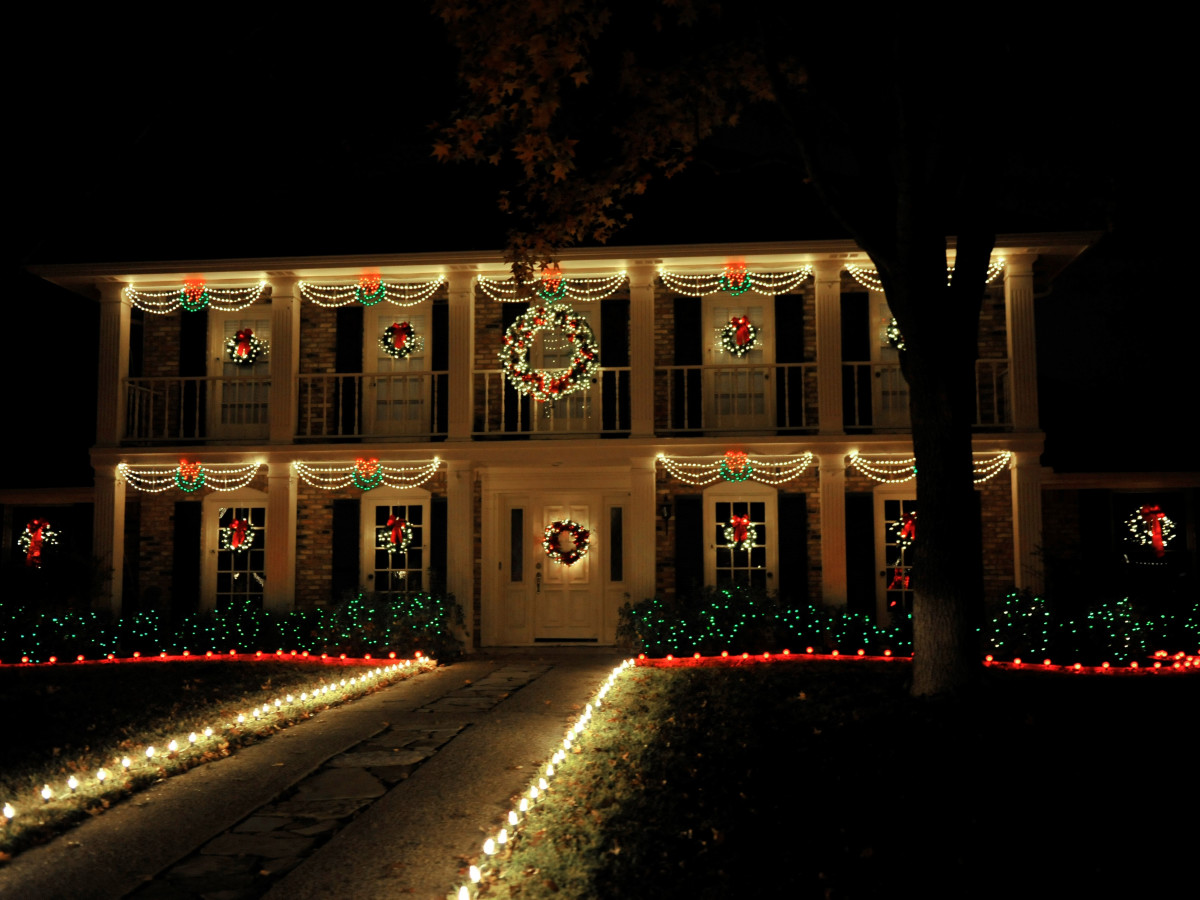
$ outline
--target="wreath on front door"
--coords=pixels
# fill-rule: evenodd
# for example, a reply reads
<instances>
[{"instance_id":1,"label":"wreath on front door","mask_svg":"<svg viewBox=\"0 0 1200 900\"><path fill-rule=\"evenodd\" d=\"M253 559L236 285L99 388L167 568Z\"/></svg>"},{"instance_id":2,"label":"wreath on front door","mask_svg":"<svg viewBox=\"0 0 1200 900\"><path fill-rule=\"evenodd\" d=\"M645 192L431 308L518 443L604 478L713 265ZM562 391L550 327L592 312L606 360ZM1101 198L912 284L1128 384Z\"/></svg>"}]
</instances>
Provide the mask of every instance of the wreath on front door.
<instances>
[{"instance_id":1,"label":"wreath on front door","mask_svg":"<svg viewBox=\"0 0 1200 900\"><path fill-rule=\"evenodd\" d=\"M423 349L423 338L415 335L415 330L411 324L407 322L395 323L385 329L379 341L379 345L384 352L396 359L404 359L412 353Z\"/></svg>"},{"instance_id":2,"label":"wreath on front door","mask_svg":"<svg viewBox=\"0 0 1200 900\"><path fill-rule=\"evenodd\" d=\"M519 317L506 331L498 357L507 379L515 390L540 402L553 401L569 393L588 388L599 365L598 347L592 331L586 320L576 314L570 304L560 304L534 307ZM560 330L572 348L572 361L566 369L551 371L530 369L529 354L535 334L544 330Z\"/></svg>"},{"instance_id":3,"label":"wreath on front door","mask_svg":"<svg viewBox=\"0 0 1200 900\"><path fill-rule=\"evenodd\" d=\"M230 361L237 365L253 365L261 352L267 351L267 344L255 337L251 328L248 327L237 331L233 337L226 340L225 347L230 357Z\"/></svg>"},{"instance_id":4,"label":"wreath on front door","mask_svg":"<svg viewBox=\"0 0 1200 900\"><path fill-rule=\"evenodd\" d=\"M917 536L917 514L913 512L904 512L900 519L890 523L888 527L892 541L902 550L912 547L915 543Z\"/></svg>"},{"instance_id":5,"label":"wreath on front door","mask_svg":"<svg viewBox=\"0 0 1200 900\"><path fill-rule=\"evenodd\" d=\"M220 529L221 549L239 553L247 552L254 543L254 531L249 528L247 521L236 518L229 525Z\"/></svg>"},{"instance_id":6,"label":"wreath on front door","mask_svg":"<svg viewBox=\"0 0 1200 900\"><path fill-rule=\"evenodd\" d=\"M743 516L733 515L724 529L724 536L726 543L735 549L751 550L757 540L756 523L751 522L748 515Z\"/></svg>"},{"instance_id":7,"label":"wreath on front door","mask_svg":"<svg viewBox=\"0 0 1200 900\"><path fill-rule=\"evenodd\" d=\"M554 562L569 566L586 556L590 545L590 530L573 520L555 520L545 529L543 546L548 557ZM559 542L563 534L570 534L574 545L573 550L565 551L560 548Z\"/></svg>"},{"instance_id":8,"label":"wreath on front door","mask_svg":"<svg viewBox=\"0 0 1200 900\"><path fill-rule=\"evenodd\" d=\"M736 358L742 358L756 347L758 332L747 316L735 316L719 331L719 349L729 353Z\"/></svg>"},{"instance_id":9,"label":"wreath on front door","mask_svg":"<svg viewBox=\"0 0 1200 900\"><path fill-rule=\"evenodd\" d=\"M28 522L18 540L19 549L25 554L25 565L31 567L40 567L43 560L43 551L45 547L56 545L58 541L58 534L52 530L48 521L36 518Z\"/></svg>"},{"instance_id":10,"label":"wreath on front door","mask_svg":"<svg viewBox=\"0 0 1200 900\"><path fill-rule=\"evenodd\" d=\"M386 525L377 529L377 549L385 549L391 554L404 553L411 544L414 535L413 528L404 519L394 515L390 515Z\"/></svg>"},{"instance_id":11,"label":"wreath on front door","mask_svg":"<svg viewBox=\"0 0 1200 900\"><path fill-rule=\"evenodd\" d=\"M1163 513L1158 504L1147 504L1134 511L1124 522L1129 531L1128 541L1137 545L1151 547L1156 557L1161 558L1165 555L1166 547L1174 536L1175 526L1173 521Z\"/></svg>"}]
</instances>

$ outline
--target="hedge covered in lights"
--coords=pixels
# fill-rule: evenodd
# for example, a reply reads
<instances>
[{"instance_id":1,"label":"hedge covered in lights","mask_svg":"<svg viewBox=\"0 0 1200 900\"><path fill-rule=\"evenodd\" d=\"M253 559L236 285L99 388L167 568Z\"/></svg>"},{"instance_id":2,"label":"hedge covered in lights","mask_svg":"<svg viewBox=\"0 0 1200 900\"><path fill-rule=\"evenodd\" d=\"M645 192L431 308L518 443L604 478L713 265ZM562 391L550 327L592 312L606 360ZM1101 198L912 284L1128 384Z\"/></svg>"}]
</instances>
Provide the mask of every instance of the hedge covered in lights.
<instances>
[{"instance_id":1,"label":"hedge covered in lights","mask_svg":"<svg viewBox=\"0 0 1200 900\"><path fill-rule=\"evenodd\" d=\"M191 614L175 622L157 611L139 612L115 618L98 611L42 612L36 605L0 597L0 661L11 663L26 657L35 662L46 661L51 655L96 658L112 653L122 656L138 652L146 654L243 650L291 650L359 655L392 652L409 657L417 650L445 662L461 654L462 608L450 597L422 592L405 598L360 594L336 606L276 613L245 605L205 614Z\"/></svg>"}]
</instances>

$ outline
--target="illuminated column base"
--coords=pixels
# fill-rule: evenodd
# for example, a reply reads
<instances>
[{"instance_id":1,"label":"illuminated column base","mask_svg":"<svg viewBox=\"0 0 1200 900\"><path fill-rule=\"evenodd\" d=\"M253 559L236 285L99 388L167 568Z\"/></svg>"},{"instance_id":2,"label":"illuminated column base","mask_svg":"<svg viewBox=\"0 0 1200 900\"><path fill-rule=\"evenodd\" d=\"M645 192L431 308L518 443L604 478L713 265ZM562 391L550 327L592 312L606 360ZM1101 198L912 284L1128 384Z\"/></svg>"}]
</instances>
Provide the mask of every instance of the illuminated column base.
<instances>
[{"instance_id":1,"label":"illuminated column base","mask_svg":"<svg viewBox=\"0 0 1200 900\"><path fill-rule=\"evenodd\" d=\"M848 597L847 580L845 480L844 456L840 453L819 455L819 478L822 584L822 604L832 606L846 606Z\"/></svg>"},{"instance_id":2,"label":"illuminated column base","mask_svg":"<svg viewBox=\"0 0 1200 900\"><path fill-rule=\"evenodd\" d=\"M98 606L109 609L115 617L120 615L123 601L123 575L126 483L123 477L119 476L115 466L97 466L95 470L95 494L93 508L93 554L98 560L101 573L105 580L105 586L97 602Z\"/></svg>"},{"instance_id":3,"label":"illuminated column base","mask_svg":"<svg viewBox=\"0 0 1200 900\"><path fill-rule=\"evenodd\" d=\"M274 612L289 612L295 607L295 556L297 525L297 479L294 471L289 463L273 462L268 465L268 496L267 500L264 609Z\"/></svg>"},{"instance_id":4,"label":"illuminated column base","mask_svg":"<svg viewBox=\"0 0 1200 900\"><path fill-rule=\"evenodd\" d=\"M1018 589L1027 589L1038 595L1044 588L1044 574L1038 551L1042 544L1042 525L1041 468L1037 453L1019 452L1014 455L1014 460L1010 471L1014 544L1014 580Z\"/></svg>"},{"instance_id":5,"label":"illuminated column base","mask_svg":"<svg viewBox=\"0 0 1200 900\"><path fill-rule=\"evenodd\" d=\"M459 535L464 539L448 541L447 550L447 591L452 594L463 610L466 648L474 647L474 613L478 599L474 595L475 579L475 542L471 537L475 532L472 515L474 473L470 461L455 460L446 462L447 484L447 535Z\"/></svg>"}]
</instances>

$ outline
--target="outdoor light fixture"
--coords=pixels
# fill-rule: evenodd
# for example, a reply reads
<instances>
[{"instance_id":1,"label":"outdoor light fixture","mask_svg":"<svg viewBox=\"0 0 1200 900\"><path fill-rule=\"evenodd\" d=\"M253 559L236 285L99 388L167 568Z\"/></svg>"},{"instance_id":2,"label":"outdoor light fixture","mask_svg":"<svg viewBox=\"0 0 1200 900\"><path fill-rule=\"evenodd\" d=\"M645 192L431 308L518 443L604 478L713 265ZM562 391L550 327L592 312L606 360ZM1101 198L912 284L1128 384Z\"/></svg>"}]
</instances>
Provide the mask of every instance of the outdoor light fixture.
<instances>
[{"instance_id":1,"label":"outdoor light fixture","mask_svg":"<svg viewBox=\"0 0 1200 900\"><path fill-rule=\"evenodd\" d=\"M660 514L664 523L664 533L669 533L669 523L672 516L672 507L670 502L666 501L660 505Z\"/></svg>"}]
</instances>

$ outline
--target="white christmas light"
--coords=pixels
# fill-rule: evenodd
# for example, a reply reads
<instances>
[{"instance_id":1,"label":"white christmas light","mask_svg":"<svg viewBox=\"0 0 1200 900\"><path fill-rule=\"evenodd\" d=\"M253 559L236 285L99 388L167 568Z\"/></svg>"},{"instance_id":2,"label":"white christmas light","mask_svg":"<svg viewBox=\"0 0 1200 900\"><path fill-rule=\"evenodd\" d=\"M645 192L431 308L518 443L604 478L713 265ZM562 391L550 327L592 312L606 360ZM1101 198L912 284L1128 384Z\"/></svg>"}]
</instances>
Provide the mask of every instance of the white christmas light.
<instances>
[{"instance_id":1,"label":"white christmas light","mask_svg":"<svg viewBox=\"0 0 1200 900\"><path fill-rule=\"evenodd\" d=\"M541 302L552 303L562 299L587 302L605 299L613 295L625 282L627 274L623 271L614 275L595 277L567 277L559 274L557 278L549 272L542 279L520 284L513 279L499 280L478 276L478 283L482 291L493 300L504 302L536 303Z\"/></svg>"},{"instance_id":2,"label":"white christmas light","mask_svg":"<svg viewBox=\"0 0 1200 900\"><path fill-rule=\"evenodd\" d=\"M10 803L6 802L3 808L3 814L7 820L11 821L15 817L16 813L15 809Z\"/></svg>"},{"instance_id":3,"label":"white christmas light","mask_svg":"<svg viewBox=\"0 0 1200 900\"><path fill-rule=\"evenodd\" d=\"M186 459L176 466L147 466L134 469L123 463L117 465L118 472L132 488L145 492L156 493L176 488L192 493L204 486L217 491L234 491L249 485L262 466L258 463L245 465L231 464L202 465L198 462L190 463Z\"/></svg>"},{"instance_id":4,"label":"white christmas light","mask_svg":"<svg viewBox=\"0 0 1200 900\"><path fill-rule=\"evenodd\" d=\"M669 474L686 483L697 486L704 486L723 479L734 481L753 480L763 484L776 485L799 478L813 462L814 454L809 451L801 455L790 457L753 457L747 454L733 453L715 457L671 457L661 453L656 457Z\"/></svg>"},{"instance_id":5,"label":"white christmas light","mask_svg":"<svg viewBox=\"0 0 1200 900\"><path fill-rule=\"evenodd\" d=\"M435 457L431 460L405 465L394 463L383 463L376 459L362 459L343 464L319 464L294 461L292 466L303 481L310 486L330 491L346 488L352 485L368 490L381 484L390 488L399 489L419 486L430 479L442 464L440 458Z\"/></svg>"},{"instance_id":6,"label":"white christmas light","mask_svg":"<svg viewBox=\"0 0 1200 900\"><path fill-rule=\"evenodd\" d=\"M748 272L743 265L734 263L725 267L725 271L720 273L697 275L686 275L670 272L664 269L659 269L659 277L668 288L687 296L700 297L726 290L735 297L748 290L768 296L775 296L788 293L808 279L813 273L812 266L806 265L789 272L775 273Z\"/></svg>"},{"instance_id":7,"label":"white christmas light","mask_svg":"<svg viewBox=\"0 0 1200 900\"><path fill-rule=\"evenodd\" d=\"M384 300L393 305L403 307L413 306L431 297L445 281L444 275L431 281L404 283L387 282L365 275L357 284L338 284L324 285L302 281L298 282L297 288L301 296L313 303L328 308L344 306L356 302L366 306L373 306Z\"/></svg>"},{"instance_id":8,"label":"white christmas light","mask_svg":"<svg viewBox=\"0 0 1200 900\"><path fill-rule=\"evenodd\" d=\"M133 306L150 313L167 314L183 308L193 312L209 306L222 311L235 311L247 308L261 298L268 285L265 281L243 288L219 289L208 287L202 279L188 279L183 287L166 291L144 292L128 286L123 291Z\"/></svg>"},{"instance_id":9,"label":"white christmas light","mask_svg":"<svg viewBox=\"0 0 1200 900\"><path fill-rule=\"evenodd\" d=\"M848 456L848 465L869 478L881 483L902 483L914 479L917 473L915 456L902 458L881 456L865 457L853 450ZM973 454L973 481L977 484L985 482L996 476L999 472L1008 468L1013 454L1006 450L993 455Z\"/></svg>"},{"instance_id":10,"label":"white christmas light","mask_svg":"<svg viewBox=\"0 0 1200 900\"><path fill-rule=\"evenodd\" d=\"M848 264L844 268L860 285L874 291L884 291L883 285L875 269ZM992 284L1003 271L1005 266L1005 260L1002 258L989 262L985 284ZM947 264L947 286L951 283L955 266Z\"/></svg>"}]
</instances>

